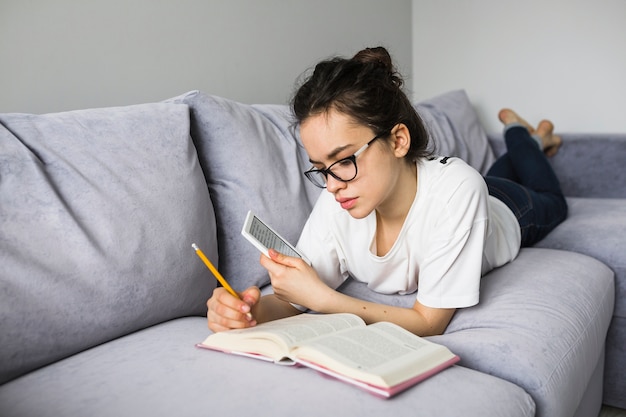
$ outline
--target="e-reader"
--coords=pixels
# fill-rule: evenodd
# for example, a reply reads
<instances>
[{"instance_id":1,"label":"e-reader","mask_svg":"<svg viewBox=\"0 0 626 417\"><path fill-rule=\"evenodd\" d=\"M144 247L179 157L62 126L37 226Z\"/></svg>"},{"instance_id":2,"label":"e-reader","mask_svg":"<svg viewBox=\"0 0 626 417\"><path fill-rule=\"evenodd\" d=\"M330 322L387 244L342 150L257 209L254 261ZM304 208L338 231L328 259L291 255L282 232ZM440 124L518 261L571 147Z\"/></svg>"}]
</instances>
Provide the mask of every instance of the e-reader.
<instances>
[{"instance_id":1,"label":"e-reader","mask_svg":"<svg viewBox=\"0 0 626 417\"><path fill-rule=\"evenodd\" d=\"M264 254L269 257L268 250L271 248L285 255L289 256L302 258L308 263L305 257L300 253L288 242L283 238L274 230L253 213L249 211L246 217L241 233L247 239Z\"/></svg>"}]
</instances>

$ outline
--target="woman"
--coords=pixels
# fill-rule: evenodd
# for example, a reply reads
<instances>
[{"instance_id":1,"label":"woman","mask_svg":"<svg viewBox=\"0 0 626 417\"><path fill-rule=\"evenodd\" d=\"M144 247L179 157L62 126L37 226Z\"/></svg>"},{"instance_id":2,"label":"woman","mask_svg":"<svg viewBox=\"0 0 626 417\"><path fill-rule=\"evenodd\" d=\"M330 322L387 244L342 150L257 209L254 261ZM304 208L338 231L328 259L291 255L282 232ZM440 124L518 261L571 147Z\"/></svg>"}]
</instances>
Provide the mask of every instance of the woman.
<instances>
[{"instance_id":1,"label":"woman","mask_svg":"<svg viewBox=\"0 0 626 417\"><path fill-rule=\"evenodd\" d=\"M511 110L503 109L498 116L504 124L508 152L496 162L485 178L458 158L435 157L428 150L428 135L420 118L402 89L402 80L395 70L388 52L380 47L362 50L351 59L338 58L321 62L295 94L292 105L300 130L302 141L313 166L305 175L316 185L329 191L322 193L305 226L297 246L311 262L311 266L300 260L270 250L270 257L261 256L261 263L269 272L275 294L260 297L259 288L251 287L242 292L240 301L219 287L208 301L208 327L214 331L254 326L258 323L297 314L306 308L323 313L348 312L357 314L367 322L391 321L421 336L442 334L457 309L478 304L480 279L483 274L514 259L522 246L530 246L542 238L566 217L567 207L558 182L543 151L553 154L561 142L549 121L542 121L536 130ZM366 283L370 288L381 293L407 294L418 291L413 308L393 307L352 298L335 290L349 276Z\"/></svg>"}]
</instances>

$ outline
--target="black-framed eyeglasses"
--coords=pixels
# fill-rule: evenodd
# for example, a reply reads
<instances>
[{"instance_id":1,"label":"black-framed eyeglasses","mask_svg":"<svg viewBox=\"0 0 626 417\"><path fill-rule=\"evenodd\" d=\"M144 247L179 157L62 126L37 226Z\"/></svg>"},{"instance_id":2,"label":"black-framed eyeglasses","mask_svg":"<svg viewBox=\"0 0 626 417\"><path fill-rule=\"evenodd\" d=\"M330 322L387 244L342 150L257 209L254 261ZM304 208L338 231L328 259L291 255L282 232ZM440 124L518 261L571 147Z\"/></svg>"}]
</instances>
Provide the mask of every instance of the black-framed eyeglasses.
<instances>
[{"instance_id":1,"label":"black-framed eyeglasses","mask_svg":"<svg viewBox=\"0 0 626 417\"><path fill-rule=\"evenodd\" d=\"M316 186L322 188L326 188L327 181L327 177L329 174L336 179L343 182L348 182L353 180L358 175L358 170L356 162L356 158L362 153L376 140L382 137L386 136L386 134L381 134L376 136L359 149L352 155L337 161L332 164L327 168L321 169L312 168L303 174Z\"/></svg>"}]
</instances>

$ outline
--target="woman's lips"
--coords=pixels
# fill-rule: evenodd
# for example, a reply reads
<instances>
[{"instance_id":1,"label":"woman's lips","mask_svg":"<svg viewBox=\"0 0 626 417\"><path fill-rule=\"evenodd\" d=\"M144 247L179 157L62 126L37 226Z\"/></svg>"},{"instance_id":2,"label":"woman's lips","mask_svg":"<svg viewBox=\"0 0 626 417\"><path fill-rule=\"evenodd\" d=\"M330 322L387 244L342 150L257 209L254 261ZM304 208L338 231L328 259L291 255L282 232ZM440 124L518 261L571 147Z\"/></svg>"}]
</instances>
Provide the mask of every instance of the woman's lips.
<instances>
[{"instance_id":1,"label":"woman's lips","mask_svg":"<svg viewBox=\"0 0 626 417\"><path fill-rule=\"evenodd\" d=\"M343 209L347 210L351 208L356 204L357 200L357 198L341 198L335 200L340 204Z\"/></svg>"}]
</instances>

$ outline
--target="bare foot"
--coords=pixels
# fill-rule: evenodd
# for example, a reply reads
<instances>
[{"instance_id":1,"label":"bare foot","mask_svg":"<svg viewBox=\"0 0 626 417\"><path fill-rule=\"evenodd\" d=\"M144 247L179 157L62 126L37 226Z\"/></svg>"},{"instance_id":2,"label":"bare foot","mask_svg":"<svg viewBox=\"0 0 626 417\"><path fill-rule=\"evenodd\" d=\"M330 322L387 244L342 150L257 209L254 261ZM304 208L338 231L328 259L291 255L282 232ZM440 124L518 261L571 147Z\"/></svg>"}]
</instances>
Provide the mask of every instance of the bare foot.
<instances>
[{"instance_id":1,"label":"bare foot","mask_svg":"<svg viewBox=\"0 0 626 417\"><path fill-rule=\"evenodd\" d=\"M498 114L498 117L501 122L506 125L514 123L518 123L524 126L531 134L535 134L535 129L525 120L512 110L507 108L501 109Z\"/></svg>"},{"instance_id":2,"label":"bare foot","mask_svg":"<svg viewBox=\"0 0 626 417\"><path fill-rule=\"evenodd\" d=\"M562 143L562 137L553 134L554 127L553 123L548 120L542 120L539 124L536 130L536 135L541 139L544 153L549 157L554 156L558 151Z\"/></svg>"}]
</instances>

